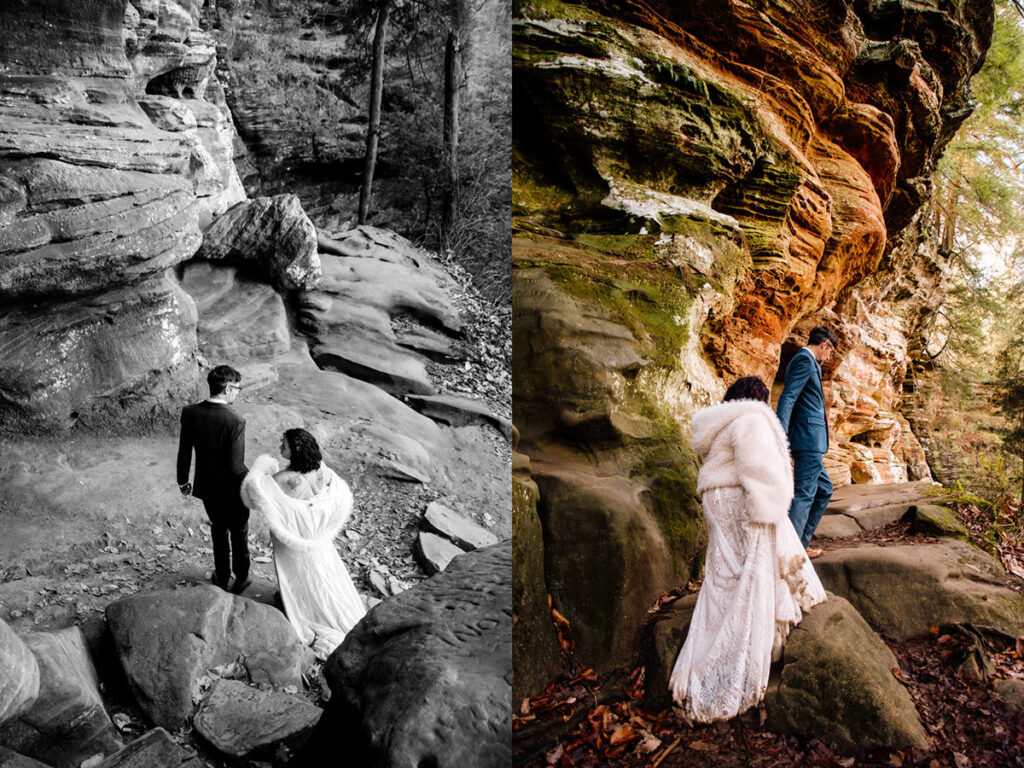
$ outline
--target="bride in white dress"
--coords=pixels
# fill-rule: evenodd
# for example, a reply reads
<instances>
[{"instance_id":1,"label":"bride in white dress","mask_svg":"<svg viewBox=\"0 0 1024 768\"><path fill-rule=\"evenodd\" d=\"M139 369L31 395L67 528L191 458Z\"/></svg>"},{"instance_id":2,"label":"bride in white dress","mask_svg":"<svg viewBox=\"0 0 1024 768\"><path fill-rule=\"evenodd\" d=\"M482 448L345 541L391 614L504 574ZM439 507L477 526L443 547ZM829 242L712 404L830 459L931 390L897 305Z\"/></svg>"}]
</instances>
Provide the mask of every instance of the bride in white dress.
<instances>
[{"instance_id":1,"label":"bride in white dress","mask_svg":"<svg viewBox=\"0 0 1024 768\"><path fill-rule=\"evenodd\" d=\"M280 472L278 460L268 455L258 456L242 485L242 497L247 507L264 515L271 532L276 573L285 613L302 641L311 646L319 659L326 659L365 613L364 605L334 545L334 539L350 516L354 499L345 481L323 463L318 444L310 433L301 429L289 429L284 434L279 450L290 466Z\"/></svg>"},{"instance_id":2,"label":"bride in white dress","mask_svg":"<svg viewBox=\"0 0 1024 768\"><path fill-rule=\"evenodd\" d=\"M702 409L692 419L692 441L695 452L704 460L697 479L709 536L703 581L686 639L673 668L669 686L674 699L689 719L702 722L730 719L762 701L766 689L771 662L779 658L789 630L801 620L802 612L826 599L825 592L787 515L793 492L793 480L786 436L769 404L769 389L755 376L737 380L729 389L722 404Z\"/></svg>"}]
</instances>

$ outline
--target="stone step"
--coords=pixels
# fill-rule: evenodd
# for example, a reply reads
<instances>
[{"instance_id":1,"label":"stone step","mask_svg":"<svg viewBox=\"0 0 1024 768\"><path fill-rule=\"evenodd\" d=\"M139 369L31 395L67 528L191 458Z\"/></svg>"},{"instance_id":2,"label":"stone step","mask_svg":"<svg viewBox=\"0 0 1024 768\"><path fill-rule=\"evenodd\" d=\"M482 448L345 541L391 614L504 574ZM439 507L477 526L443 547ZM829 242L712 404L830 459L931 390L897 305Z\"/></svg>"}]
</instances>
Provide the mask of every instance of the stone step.
<instances>
[{"instance_id":1,"label":"stone step","mask_svg":"<svg viewBox=\"0 0 1024 768\"><path fill-rule=\"evenodd\" d=\"M836 488L825 514L848 513L867 509L874 507L902 504L910 505L919 502L935 503L936 497L934 492L939 486L929 481L916 481L918 482L883 484L852 484Z\"/></svg>"},{"instance_id":2,"label":"stone step","mask_svg":"<svg viewBox=\"0 0 1024 768\"><path fill-rule=\"evenodd\" d=\"M814 561L814 567L826 589L849 600L876 631L898 641L926 636L932 625L959 622L996 626L1015 634L1024 634L1024 597L1010 588L1004 569L994 558L969 544L953 538L942 538L937 543L881 546L870 544L833 550Z\"/></svg>"},{"instance_id":3,"label":"stone step","mask_svg":"<svg viewBox=\"0 0 1024 768\"><path fill-rule=\"evenodd\" d=\"M293 746L311 731L322 715L322 710L301 698L274 691L262 691L235 680L220 679L216 682L203 702L194 719L195 728L209 744L222 753L230 757L243 758L261 750L269 750L280 744Z\"/></svg>"},{"instance_id":4,"label":"stone step","mask_svg":"<svg viewBox=\"0 0 1024 768\"><path fill-rule=\"evenodd\" d=\"M421 531L416 541L415 554L420 565L429 576L444 570L448 566L452 559L465 552L444 538L432 533Z\"/></svg>"},{"instance_id":5,"label":"stone step","mask_svg":"<svg viewBox=\"0 0 1024 768\"><path fill-rule=\"evenodd\" d=\"M865 530L886 525L904 518L916 506L904 503L882 506L872 506L842 511L831 507L822 518L814 534L814 538L839 538L855 534Z\"/></svg>"},{"instance_id":6,"label":"stone step","mask_svg":"<svg viewBox=\"0 0 1024 768\"><path fill-rule=\"evenodd\" d=\"M429 504L421 520L421 526L424 530L442 535L464 550L469 551L492 544L497 543L498 537L473 521L459 514L447 507L435 501Z\"/></svg>"}]
</instances>

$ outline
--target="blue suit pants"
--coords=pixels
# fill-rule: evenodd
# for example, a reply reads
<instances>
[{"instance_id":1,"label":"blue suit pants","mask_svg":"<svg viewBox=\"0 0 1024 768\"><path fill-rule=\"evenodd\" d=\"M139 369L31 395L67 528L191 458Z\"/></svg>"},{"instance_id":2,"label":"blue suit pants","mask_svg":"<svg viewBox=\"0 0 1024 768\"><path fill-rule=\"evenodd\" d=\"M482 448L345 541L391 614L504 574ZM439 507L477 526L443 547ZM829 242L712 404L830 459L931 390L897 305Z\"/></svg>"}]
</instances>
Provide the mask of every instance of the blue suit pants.
<instances>
[{"instance_id":1,"label":"blue suit pants","mask_svg":"<svg viewBox=\"0 0 1024 768\"><path fill-rule=\"evenodd\" d=\"M833 491L833 485L824 467L821 453L814 451L807 452L801 451L792 453L794 460L794 496L789 509L789 518L804 547L808 547L814 532L831 498Z\"/></svg>"}]
</instances>

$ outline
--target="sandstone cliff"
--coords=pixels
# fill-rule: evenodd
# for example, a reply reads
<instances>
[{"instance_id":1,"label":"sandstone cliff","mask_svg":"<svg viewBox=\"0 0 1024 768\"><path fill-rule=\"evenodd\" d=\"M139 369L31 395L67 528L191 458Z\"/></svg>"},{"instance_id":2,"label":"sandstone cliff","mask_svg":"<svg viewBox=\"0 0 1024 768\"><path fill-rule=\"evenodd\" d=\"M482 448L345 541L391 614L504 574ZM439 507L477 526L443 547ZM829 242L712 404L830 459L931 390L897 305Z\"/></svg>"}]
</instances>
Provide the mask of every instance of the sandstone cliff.
<instances>
[{"instance_id":1,"label":"sandstone cliff","mask_svg":"<svg viewBox=\"0 0 1024 768\"><path fill-rule=\"evenodd\" d=\"M0 14L3 30L0 43L0 198L0 296L4 297L0 333L0 425L39 429L144 417L191 391L195 381L196 310L167 270L190 258L200 246L202 227L245 196L232 161L233 130L213 70L215 54L212 39L199 28L191 4L105 0L86 3L52 0L46 3L9 2Z\"/></svg>"},{"instance_id":2,"label":"sandstone cliff","mask_svg":"<svg viewBox=\"0 0 1024 768\"><path fill-rule=\"evenodd\" d=\"M753 373L781 388L781 370L815 323L828 321L840 335L840 355L827 373L833 442L827 461L838 483L906 480L929 476L921 448L899 411L904 377L920 321L942 301L945 265L929 242L927 207L936 159L971 109L969 83L991 41L993 9L989 0L937 3L865 2L765 3L614 0L578 5L540 1L522 4L514 27L515 169L514 318L515 418L540 496L537 507L544 534L544 579L555 604L570 620L585 662L605 668L626 659L643 612L659 593L691 574L702 538L687 427L694 409L719 399L729 380Z\"/></svg>"}]
</instances>

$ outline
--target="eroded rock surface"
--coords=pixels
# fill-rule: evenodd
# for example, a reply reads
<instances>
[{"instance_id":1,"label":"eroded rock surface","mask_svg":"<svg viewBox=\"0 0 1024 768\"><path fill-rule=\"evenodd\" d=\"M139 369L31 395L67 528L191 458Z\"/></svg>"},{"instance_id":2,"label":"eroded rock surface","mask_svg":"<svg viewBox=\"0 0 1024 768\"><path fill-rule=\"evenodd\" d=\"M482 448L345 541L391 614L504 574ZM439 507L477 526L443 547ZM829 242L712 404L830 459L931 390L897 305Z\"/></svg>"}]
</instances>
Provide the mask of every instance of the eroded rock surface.
<instances>
[{"instance_id":1,"label":"eroded rock surface","mask_svg":"<svg viewBox=\"0 0 1024 768\"><path fill-rule=\"evenodd\" d=\"M468 765L491 768L508 765L511 759L512 616L511 609L512 546L506 542L459 556L446 571L373 608L328 660L324 671L333 693L328 708L308 748L293 765L317 766L343 748L358 764L454 768Z\"/></svg>"},{"instance_id":2,"label":"eroded rock surface","mask_svg":"<svg viewBox=\"0 0 1024 768\"><path fill-rule=\"evenodd\" d=\"M91 758L113 754L123 746L120 736L107 714L100 692L98 677L79 627L71 627L54 633L35 633L24 637L35 658L39 669L39 694L28 709L0 729L0 742L23 754L31 756L57 768L76 768Z\"/></svg>"},{"instance_id":3,"label":"eroded rock surface","mask_svg":"<svg viewBox=\"0 0 1024 768\"><path fill-rule=\"evenodd\" d=\"M774 730L819 739L825 743L835 743L843 753L863 753L877 747L927 749L930 739L909 694L892 672L899 667L896 658L853 607L842 597L830 594L827 601L812 608L791 632L783 652L781 672L770 681L765 700L768 712L768 725Z\"/></svg>"},{"instance_id":4,"label":"eroded rock surface","mask_svg":"<svg viewBox=\"0 0 1024 768\"><path fill-rule=\"evenodd\" d=\"M304 293L300 300L300 329L311 338L311 353L321 367L346 373L374 383L392 394L435 394L436 386L428 376L426 365L430 358L452 356L451 344L461 329L462 322L452 302L452 281L435 263L433 257L395 234L370 227L361 227L332 238L321 236L319 242L324 277L315 291Z\"/></svg>"},{"instance_id":5,"label":"eroded rock surface","mask_svg":"<svg viewBox=\"0 0 1024 768\"><path fill-rule=\"evenodd\" d=\"M262 272L266 278L282 290L310 290L318 284L321 275L316 229L305 213L296 195L286 194L267 198L258 198L238 203L216 219L204 232L202 246L196 255L202 259L250 264Z\"/></svg>"},{"instance_id":6,"label":"eroded rock surface","mask_svg":"<svg viewBox=\"0 0 1024 768\"><path fill-rule=\"evenodd\" d=\"M513 705L526 697L538 695L555 676L560 664L559 646L547 602L547 588L544 577L544 544L540 521L537 512L538 488L529 476L529 459L523 454L513 452L512 500L513 504L513 604L514 618L512 638L515 673L513 684Z\"/></svg>"},{"instance_id":7,"label":"eroded rock surface","mask_svg":"<svg viewBox=\"0 0 1024 768\"><path fill-rule=\"evenodd\" d=\"M272 749L277 744L291 744L312 730L322 715L322 710L304 700L282 693L258 690L238 681L230 680L218 680L208 693L194 719L194 726L204 739L222 753L240 759L260 750Z\"/></svg>"},{"instance_id":8,"label":"eroded rock surface","mask_svg":"<svg viewBox=\"0 0 1024 768\"><path fill-rule=\"evenodd\" d=\"M0 670L0 725L16 717L26 710L38 696L40 684L40 673L38 664L31 650L6 622L0 621L0 657L3 661L3 666Z\"/></svg>"},{"instance_id":9,"label":"eroded rock surface","mask_svg":"<svg viewBox=\"0 0 1024 768\"><path fill-rule=\"evenodd\" d=\"M208 669L240 658L253 682L301 686L304 667L311 660L284 615L273 607L235 596L209 585L189 588L152 592L123 599L109 605L106 614L122 666L138 705L156 725L167 728L178 728L193 709L193 685Z\"/></svg>"},{"instance_id":10,"label":"eroded rock surface","mask_svg":"<svg viewBox=\"0 0 1024 768\"><path fill-rule=\"evenodd\" d=\"M815 569L828 590L849 600L875 630L898 641L925 636L934 624L965 622L997 626L1010 633L1024 634L1024 597L1009 588L1005 571L995 559L962 540L944 538L933 544L910 544L895 546L864 545L832 551L815 561Z\"/></svg>"},{"instance_id":11,"label":"eroded rock surface","mask_svg":"<svg viewBox=\"0 0 1024 768\"><path fill-rule=\"evenodd\" d=\"M0 297L4 300L2 397L7 403L0 426L47 430L110 414L123 423L158 415L195 386L195 309L162 277L167 269L192 257L201 241L200 225L244 196L232 162L233 131L214 72L215 50L212 38L199 30L199 6L190 0L135 5L123 2L81 3L47 0L41 3L18 3L5 10L0 95Z\"/></svg>"},{"instance_id":12,"label":"eroded rock surface","mask_svg":"<svg viewBox=\"0 0 1024 768\"><path fill-rule=\"evenodd\" d=\"M200 350L208 360L225 360L268 359L290 350L292 338L283 297L266 283L240 267L221 265L204 261L194 261L185 266L182 287L196 302L198 318L197 334Z\"/></svg>"},{"instance_id":13,"label":"eroded rock surface","mask_svg":"<svg viewBox=\"0 0 1024 768\"><path fill-rule=\"evenodd\" d=\"M773 731L811 737L836 744L843 753L860 753L876 747L902 748L912 746L926 749L929 739L907 690L893 676L892 669L899 665L889 649L844 598L829 594L827 601L812 608L790 632L779 665L773 669L766 692L767 726ZM668 687L670 674L686 637L698 595L686 595L654 618L648 633L649 644L645 650L645 678L644 705L654 712L673 705Z\"/></svg>"}]
</instances>

